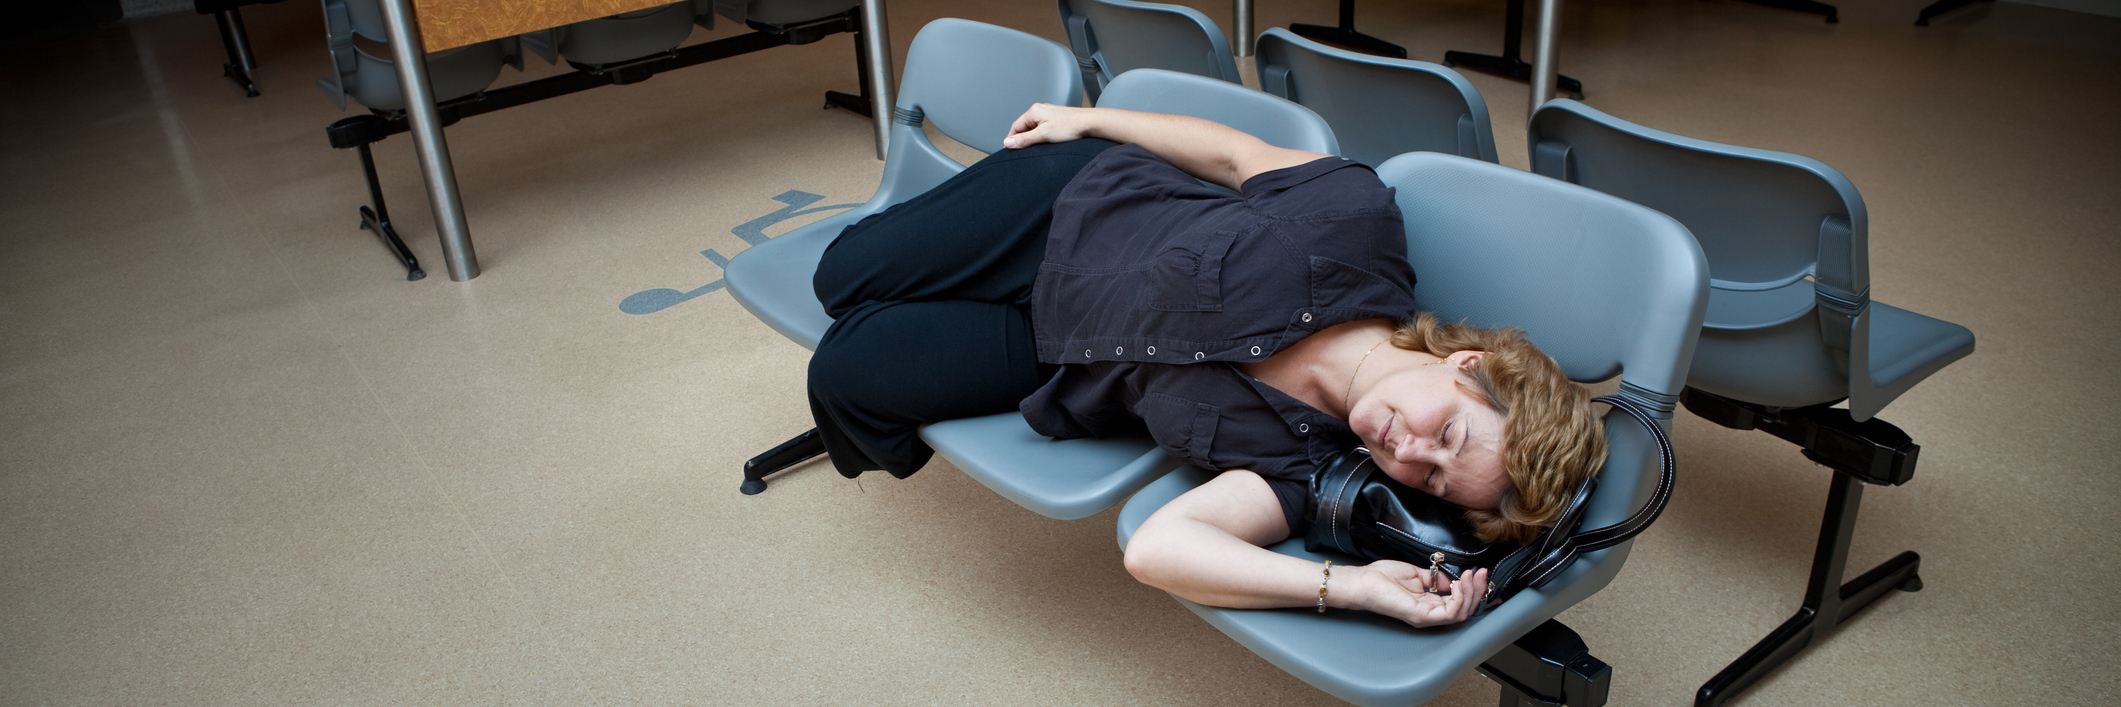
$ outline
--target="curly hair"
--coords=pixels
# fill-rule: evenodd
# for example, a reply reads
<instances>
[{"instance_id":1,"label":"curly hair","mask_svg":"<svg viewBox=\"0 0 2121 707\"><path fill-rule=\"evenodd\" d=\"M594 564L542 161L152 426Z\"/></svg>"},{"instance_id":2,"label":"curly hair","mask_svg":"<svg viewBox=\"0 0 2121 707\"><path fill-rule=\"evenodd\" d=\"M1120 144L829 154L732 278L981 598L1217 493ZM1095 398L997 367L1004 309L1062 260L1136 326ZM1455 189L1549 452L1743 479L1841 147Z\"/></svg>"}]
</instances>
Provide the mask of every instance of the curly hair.
<instances>
[{"instance_id":1,"label":"curly hair","mask_svg":"<svg viewBox=\"0 0 2121 707\"><path fill-rule=\"evenodd\" d=\"M1484 541L1531 542L1545 528L1556 522L1578 486L1601 469L1607 452L1602 426L1590 403L1588 390L1565 377L1558 364L1513 328L1484 329L1461 324L1440 324L1432 313L1423 312L1400 325L1391 339L1393 346L1443 357L1461 351L1486 352L1474 365L1465 370L1460 388L1504 417L1501 458L1511 485L1496 510L1468 510L1465 516Z\"/></svg>"}]
</instances>

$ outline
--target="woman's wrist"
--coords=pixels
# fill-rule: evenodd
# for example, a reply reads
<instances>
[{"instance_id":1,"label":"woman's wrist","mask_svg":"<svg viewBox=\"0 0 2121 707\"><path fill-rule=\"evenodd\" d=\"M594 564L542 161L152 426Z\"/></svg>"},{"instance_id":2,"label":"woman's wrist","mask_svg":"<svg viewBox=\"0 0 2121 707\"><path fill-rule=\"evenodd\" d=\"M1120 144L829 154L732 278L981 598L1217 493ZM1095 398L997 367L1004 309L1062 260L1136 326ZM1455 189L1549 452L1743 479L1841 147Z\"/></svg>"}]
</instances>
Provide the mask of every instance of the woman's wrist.
<instances>
[{"instance_id":1,"label":"woman's wrist","mask_svg":"<svg viewBox=\"0 0 2121 707\"><path fill-rule=\"evenodd\" d=\"M1325 598L1325 606L1330 609L1369 611L1373 603L1370 598L1375 592L1374 582L1382 579L1373 569L1364 565L1333 564Z\"/></svg>"}]
</instances>

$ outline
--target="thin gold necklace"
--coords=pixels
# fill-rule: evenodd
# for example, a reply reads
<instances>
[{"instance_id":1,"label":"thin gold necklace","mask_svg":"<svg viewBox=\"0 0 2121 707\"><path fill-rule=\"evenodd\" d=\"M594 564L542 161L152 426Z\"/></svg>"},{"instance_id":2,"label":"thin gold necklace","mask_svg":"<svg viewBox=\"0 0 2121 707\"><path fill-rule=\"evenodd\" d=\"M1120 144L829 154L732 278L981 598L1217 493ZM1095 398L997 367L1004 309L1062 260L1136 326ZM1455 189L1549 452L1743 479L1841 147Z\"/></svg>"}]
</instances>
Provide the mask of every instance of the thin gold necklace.
<instances>
[{"instance_id":1,"label":"thin gold necklace","mask_svg":"<svg viewBox=\"0 0 2121 707\"><path fill-rule=\"evenodd\" d=\"M1351 375L1349 383L1343 397L1343 409L1349 408L1351 400L1352 390L1361 368L1368 358L1377 348L1390 339L1388 338L1381 340L1368 349L1359 361ZM1352 409L1348 409L1348 413L1352 413Z\"/></svg>"}]
</instances>

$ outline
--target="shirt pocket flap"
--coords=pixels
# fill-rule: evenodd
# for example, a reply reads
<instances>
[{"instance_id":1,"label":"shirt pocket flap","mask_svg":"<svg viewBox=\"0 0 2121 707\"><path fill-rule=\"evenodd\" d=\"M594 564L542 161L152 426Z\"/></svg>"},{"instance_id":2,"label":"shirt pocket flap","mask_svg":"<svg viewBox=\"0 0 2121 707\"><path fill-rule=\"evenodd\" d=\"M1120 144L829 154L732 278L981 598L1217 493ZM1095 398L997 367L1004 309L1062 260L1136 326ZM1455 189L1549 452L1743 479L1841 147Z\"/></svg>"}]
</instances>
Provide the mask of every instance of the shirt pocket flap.
<instances>
[{"instance_id":1,"label":"shirt pocket flap","mask_svg":"<svg viewBox=\"0 0 2121 707\"><path fill-rule=\"evenodd\" d=\"M1157 311L1214 312L1223 310L1223 291L1221 279L1224 260L1236 236L1236 231L1210 231L1184 234L1172 238L1158 255L1145 274L1147 305Z\"/></svg>"},{"instance_id":2,"label":"shirt pocket flap","mask_svg":"<svg viewBox=\"0 0 2121 707\"><path fill-rule=\"evenodd\" d=\"M1220 416L1219 406L1195 402L1167 394L1156 393L1144 396L1138 405L1138 414L1147 424L1152 436L1165 451L1173 454L1196 466L1206 469L1217 469L1211 457Z\"/></svg>"}]
</instances>

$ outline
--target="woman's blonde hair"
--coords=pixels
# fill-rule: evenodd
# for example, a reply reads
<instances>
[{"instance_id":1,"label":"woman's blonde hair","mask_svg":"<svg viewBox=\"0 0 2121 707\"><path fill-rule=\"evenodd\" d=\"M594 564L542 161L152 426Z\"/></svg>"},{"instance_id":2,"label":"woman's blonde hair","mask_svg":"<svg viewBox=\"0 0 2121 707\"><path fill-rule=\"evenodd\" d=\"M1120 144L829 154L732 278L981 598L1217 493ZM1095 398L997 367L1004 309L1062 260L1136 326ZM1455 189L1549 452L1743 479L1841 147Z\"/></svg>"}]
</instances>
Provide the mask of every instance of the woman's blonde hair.
<instances>
[{"instance_id":1,"label":"woman's blonde hair","mask_svg":"<svg viewBox=\"0 0 2121 707\"><path fill-rule=\"evenodd\" d=\"M1511 484L1496 510L1467 510L1466 517L1482 540L1528 543L1560 517L1578 486L1601 469L1607 452L1600 419L1592 412L1588 391L1565 376L1558 364L1513 328L1485 329L1459 324L1440 324L1431 313L1423 312L1400 325L1391 340L1395 347L1444 357L1460 351L1486 352L1475 365L1465 369L1460 388L1504 417L1501 458Z\"/></svg>"}]
</instances>

